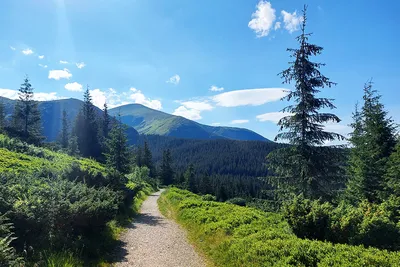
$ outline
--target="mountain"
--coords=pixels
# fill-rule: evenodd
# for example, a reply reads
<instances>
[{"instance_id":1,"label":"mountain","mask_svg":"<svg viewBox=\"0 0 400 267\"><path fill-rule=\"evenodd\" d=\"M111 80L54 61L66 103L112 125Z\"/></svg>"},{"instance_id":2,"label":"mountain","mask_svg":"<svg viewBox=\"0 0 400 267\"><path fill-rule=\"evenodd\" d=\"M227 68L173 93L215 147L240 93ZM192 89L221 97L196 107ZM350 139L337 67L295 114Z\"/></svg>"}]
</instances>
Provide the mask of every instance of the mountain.
<instances>
[{"instance_id":1,"label":"mountain","mask_svg":"<svg viewBox=\"0 0 400 267\"><path fill-rule=\"evenodd\" d=\"M120 113L122 122L136 129L140 134L168 136L181 138L198 139L225 139L253 141L269 141L269 140L258 134L250 130L241 128L231 127L217 127L205 125L192 121L183 117L177 116L154 110L139 104L130 104L111 109L110 110L110 115L116 115Z\"/></svg>"},{"instance_id":2,"label":"mountain","mask_svg":"<svg viewBox=\"0 0 400 267\"><path fill-rule=\"evenodd\" d=\"M72 127L76 117L80 110L83 103L83 101L76 99L71 98L67 99L48 101L39 101L38 107L41 113L42 125L43 130L43 134L46 138L46 142L51 142L56 140L58 136L62 126L62 113L64 109L66 111L70 126ZM10 117L13 111L16 100L11 100L0 96L0 100L5 104L7 117ZM129 143L134 144L137 142L139 134L134 128L128 126L127 132ZM103 111L95 106L96 110L100 115Z\"/></svg>"}]
</instances>

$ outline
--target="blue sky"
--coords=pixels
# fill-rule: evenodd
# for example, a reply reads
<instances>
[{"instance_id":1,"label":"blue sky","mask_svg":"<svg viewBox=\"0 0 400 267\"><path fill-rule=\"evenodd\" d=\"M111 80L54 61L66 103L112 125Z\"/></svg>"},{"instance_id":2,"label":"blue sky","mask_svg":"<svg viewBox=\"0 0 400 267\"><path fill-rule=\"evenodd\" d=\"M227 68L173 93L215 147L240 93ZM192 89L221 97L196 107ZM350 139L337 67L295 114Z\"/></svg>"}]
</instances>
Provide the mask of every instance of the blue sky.
<instances>
[{"instance_id":1,"label":"blue sky","mask_svg":"<svg viewBox=\"0 0 400 267\"><path fill-rule=\"evenodd\" d=\"M314 33L310 41L324 47L324 53L314 60L327 63L321 71L339 85L330 89L325 89L321 95L334 98L338 108L335 112L343 119L341 124L327 126L332 129L346 134L354 104L361 99L363 83L372 77L376 87L383 96L382 100L396 121L400 123L400 75L399 54L396 48L400 47L398 1L329 1L317 0L300 2L296 0L265 1L249 0L205 0L201 1L177 0L35 0L1 0L0 8L0 95L13 98L25 74L29 75L40 100L68 97L81 98L83 89L89 84L95 103L100 106L106 100L112 107L127 103L140 103L165 112L184 116L205 124L237 126L251 129L269 138L273 138L278 131L275 123L280 111L287 103L278 100L282 93L280 88L292 89L291 85L282 84L277 74L288 66L289 56L285 48L296 46L295 36L299 35L298 26L303 4L308 4L308 30Z\"/></svg>"}]
</instances>

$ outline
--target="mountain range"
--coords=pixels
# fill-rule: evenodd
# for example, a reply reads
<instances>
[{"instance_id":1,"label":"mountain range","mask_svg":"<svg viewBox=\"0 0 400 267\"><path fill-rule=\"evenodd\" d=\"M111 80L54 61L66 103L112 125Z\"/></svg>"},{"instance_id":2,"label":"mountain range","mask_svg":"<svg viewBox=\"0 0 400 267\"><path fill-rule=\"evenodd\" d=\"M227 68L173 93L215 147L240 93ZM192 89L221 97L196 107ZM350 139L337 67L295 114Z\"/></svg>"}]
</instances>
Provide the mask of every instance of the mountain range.
<instances>
[{"instance_id":1,"label":"mountain range","mask_svg":"<svg viewBox=\"0 0 400 267\"><path fill-rule=\"evenodd\" d=\"M253 141L270 141L259 134L247 129L232 127L212 126L204 125L179 116L173 115L149 108L139 104L129 104L108 110L111 116L116 116L120 114L122 122L128 126L128 137L134 144L133 140L137 140L138 134L167 136L172 137L192 139L223 139ZM71 126L84 102L80 100L71 98L65 99L39 102L39 107L42 117L43 133L47 141L51 142L56 140L61 128L61 121L63 109L67 112L68 118ZM0 97L0 101L4 102L6 109L6 116L11 116L16 100ZM96 109L100 114L102 110L96 107Z\"/></svg>"}]
</instances>

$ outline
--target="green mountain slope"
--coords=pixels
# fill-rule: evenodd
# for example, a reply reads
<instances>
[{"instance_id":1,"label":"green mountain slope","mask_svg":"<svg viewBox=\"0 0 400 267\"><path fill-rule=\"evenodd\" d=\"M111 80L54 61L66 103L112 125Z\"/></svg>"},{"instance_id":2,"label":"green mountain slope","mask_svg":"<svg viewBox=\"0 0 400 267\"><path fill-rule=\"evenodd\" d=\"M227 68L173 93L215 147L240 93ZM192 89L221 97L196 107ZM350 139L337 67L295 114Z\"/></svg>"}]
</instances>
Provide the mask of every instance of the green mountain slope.
<instances>
[{"instance_id":1,"label":"green mountain slope","mask_svg":"<svg viewBox=\"0 0 400 267\"><path fill-rule=\"evenodd\" d=\"M115 115L119 112L124 123L136 129L140 134L169 136L181 138L200 139L222 139L245 140L250 140L269 141L269 140L258 134L247 129L231 127L216 127L204 125L179 116L169 114L159 111L151 109L139 104L131 104L118 107L110 110L110 114Z\"/></svg>"}]
</instances>

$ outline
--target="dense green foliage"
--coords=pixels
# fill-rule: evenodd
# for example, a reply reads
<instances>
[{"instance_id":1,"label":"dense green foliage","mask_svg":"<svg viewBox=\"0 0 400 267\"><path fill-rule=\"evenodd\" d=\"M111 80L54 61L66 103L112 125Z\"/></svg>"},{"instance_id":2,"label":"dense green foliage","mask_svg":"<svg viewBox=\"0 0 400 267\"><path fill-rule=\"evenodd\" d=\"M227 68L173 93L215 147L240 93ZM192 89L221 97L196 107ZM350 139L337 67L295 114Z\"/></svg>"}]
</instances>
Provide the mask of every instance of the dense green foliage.
<instances>
[{"instance_id":1,"label":"dense green foliage","mask_svg":"<svg viewBox=\"0 0 400 267\"><path fill-rule=\"evenodd\" d=\"M164 193L159 201L161 209L164 214L171 214L188 230L191 240L218 266L357 266L396 266L400 261L400 254L396 252L390 252L373 248L366 248L359 246L344 245L298 238L291 231L290 227L278 213L267 213L251 208L225 203L204 200L200 197L190 192L173 188Z\"/></svg>"},{"instance_id":2,"label":"dense green foliage","mask_svg":"<svg viewBox=\"0 0 400 267\"><path fill-rule=\"evenodd\" d=\"M323 109L335 109L331 99L316 97L321 88L330 87L336 84L320 73L320 68L325 64L312 62L310 57L322 54L323 47L312 44L308 41L311 34L305 32L307 19L305 6L303 11L301 33L297 38L299 49L288 49L294 61L290 63L290 67L280 74L285 83L295 82L295 90L289 92L285 99L289 101L292 100L296 103L282 110L289 114L278 121L281 131L274 140L286 140L292 145L272 152L268 157L269 168L273 173L269 178L270 182L278 189L278 193L284 193L292 192L305 194L308 198L329 197L337 187L340 179L344 177L343 172L341 154L335 147L327 146L321 147L327 142L344 139L340 134L324 131L324 124L328 122L340 122L339 118L333 114L319 111Z\"/></svg>"}]
</instances>

